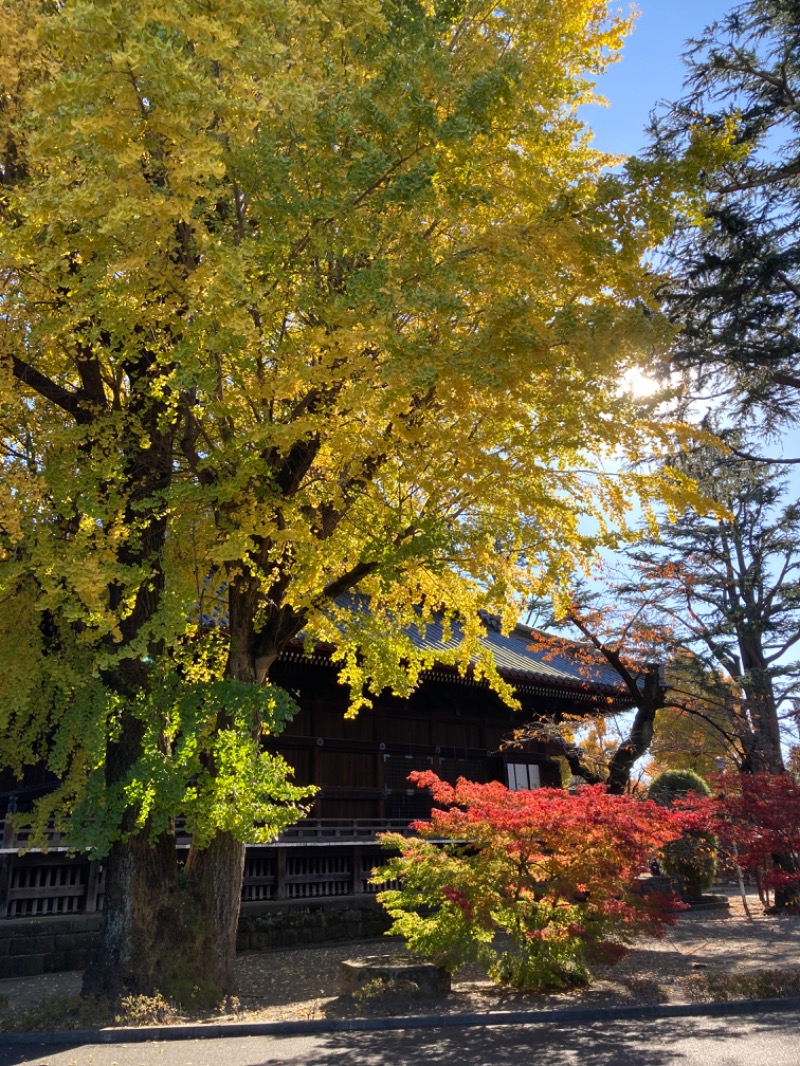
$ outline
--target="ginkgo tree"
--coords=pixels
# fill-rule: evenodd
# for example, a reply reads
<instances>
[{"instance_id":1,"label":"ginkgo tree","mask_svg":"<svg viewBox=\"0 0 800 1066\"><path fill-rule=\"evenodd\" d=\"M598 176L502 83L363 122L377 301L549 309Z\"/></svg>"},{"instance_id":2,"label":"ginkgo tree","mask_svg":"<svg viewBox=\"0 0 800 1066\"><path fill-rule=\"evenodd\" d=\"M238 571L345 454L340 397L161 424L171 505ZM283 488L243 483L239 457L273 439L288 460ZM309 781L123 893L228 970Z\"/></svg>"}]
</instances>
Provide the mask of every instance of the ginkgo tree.
<instances>
[{"instance_id":1,"label":"ginkgo tree","mask_svg":"<svg viewBox=\"0 0 800 1066\"><path fill-rule=\"evenodd\" d=\"M441 612L462 618L464 640L453 656L503 691L492 662L478 653L479 610L490 607L510 622L524 592L552 590L598 544L618 537L630 497L687 496L682 479L622 472L619 459L672 437L618 385L663 340L644 254L663 237L682 192L676 179L654 183L607 175L576 114L629 26L596 0L424 3L413 0L146 0L2 1L0 227L1 648L8 668L0 682L2 760L17 770L44 760L63 783L33 816L68 820L73 842L107 857L105 915L99 956L86 975L89 990L149 989L183 975L214 993L230 989L245 840L268 838L301 812L305 795L258 743L292 713L287 697L269 684L270 668L290 638L334 639L355 708L382 686L408 692L428 662L404 636L404 624ZM178 878L172 829L181 815L195 838L183 876ZM343 609L341 594L358 589L370 611Z\"/></svg>"}]
</instances>

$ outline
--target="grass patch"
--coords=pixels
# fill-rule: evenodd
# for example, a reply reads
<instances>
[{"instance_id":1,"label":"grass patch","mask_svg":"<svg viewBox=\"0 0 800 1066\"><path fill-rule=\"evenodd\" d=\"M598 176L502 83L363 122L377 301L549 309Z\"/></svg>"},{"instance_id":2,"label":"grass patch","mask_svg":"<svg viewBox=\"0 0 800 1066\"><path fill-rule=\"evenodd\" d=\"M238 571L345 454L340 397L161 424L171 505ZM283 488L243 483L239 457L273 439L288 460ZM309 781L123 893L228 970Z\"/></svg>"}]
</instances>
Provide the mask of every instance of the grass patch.
<instances>
[{"instance_id":1,"label":"grass patch","mask_svg":"<svg viewBox=\"0 0 800 1066\"><path fill-rule=\"evenodd\" d=\"M118 1027L173 1025L205 1019L216 1014L228 1015L239 1013L239 1000L230 996L213 1011L187 1010L157 992L150 996L140 995L125 996L116 1004L103 999L76 995L47 997L36 1007L28 1011L0 1014L0 1031L37 1031L95 1029Z\"/></svg>"},{"instance_id":2,"label":"grass patch","mask_svg":"<svg viewBox=\"0 0 800 1066\"><path fill-rule=\"evenodd\" d=\"M686 981L690 998L694 1002L711 1002L759 999L786 998L800 996L800 968L780 969L768 969L736 974L720 973L710 973L694 975Z\"/></svg>"}]
</instances>

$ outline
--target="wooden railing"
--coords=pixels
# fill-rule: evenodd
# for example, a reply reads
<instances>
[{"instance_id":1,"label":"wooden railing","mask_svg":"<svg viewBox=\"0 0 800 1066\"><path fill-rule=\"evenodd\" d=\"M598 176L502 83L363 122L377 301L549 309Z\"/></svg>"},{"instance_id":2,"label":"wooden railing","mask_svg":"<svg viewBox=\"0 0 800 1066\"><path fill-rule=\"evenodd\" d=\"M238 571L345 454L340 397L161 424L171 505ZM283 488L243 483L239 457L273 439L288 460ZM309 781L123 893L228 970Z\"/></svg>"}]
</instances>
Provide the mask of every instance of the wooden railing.
<instances>
[{"instance_id":1,"label":"wooden railing","mask_svg":"<svg viewBox=\"0 0 800 1066\"><path fill-rule=\"evenodd\" d=\"M373 870L386 856L375 839L377 833L388 829L409 833L406 823L350 822L330 820L309 820L294 827L273 844L247 847L242 895L242 903L374 894L380 889L368 882ZM65 840L54 833L46 851L31 849L22 854L27 845L28 835L15 832L10 824L1 823L3 848L0 852L0 919L90 913L103 909L103 861L91 861L87 855L70 855ZM178 836L179 853L188 847L188 838Z\"/></svg>"},{"instance_id":2,"label":"wooden railing","mask_svg":"<svg viewBox=\"0 0 800 1066\"><path fill-rule=\"evenodd\" d=\"M411 832L407 820L397 819L311 819L307 818L290 827L281 834L276 843L287 843L311 841L375 841L378 835L385 832L396 832L409 836ZM68 850L69 844L67 836L51 829L47 834L46 848L30 848L31 832L27 829L15 830L11 820L0 818L0 851ZM178 848L189 847L191 840L180 819L176 825L176 840Z\"/></svg>"},{"instance_id":3,"label":"wooden railing","mask_svg":"<svg viewBox=\"0 0 800 1066\"><path fill-rule=\"evenodd\" d=\"M355 820L333 819L306 819L288 828L280 837L280 842L287 843L295 841L326 840L375 840L378 834L386 832L396 832L405 835L411 834L407 820L396 819L392 820L363 819Z\"/></svg>"},{"instance_id":4,"label":"wooden railing","mask_svg":"<svg viewBox=\"0 0 800 1066\"><path fill-rule=\"evenodd\" d=\"M24 856L6 853L0 855L0 918L17 918L91 913L102 908L103 888L103 867L101 862L91 862L84 857L69 857L64 852L30 853Z\"/></svg>"}]
</instances>

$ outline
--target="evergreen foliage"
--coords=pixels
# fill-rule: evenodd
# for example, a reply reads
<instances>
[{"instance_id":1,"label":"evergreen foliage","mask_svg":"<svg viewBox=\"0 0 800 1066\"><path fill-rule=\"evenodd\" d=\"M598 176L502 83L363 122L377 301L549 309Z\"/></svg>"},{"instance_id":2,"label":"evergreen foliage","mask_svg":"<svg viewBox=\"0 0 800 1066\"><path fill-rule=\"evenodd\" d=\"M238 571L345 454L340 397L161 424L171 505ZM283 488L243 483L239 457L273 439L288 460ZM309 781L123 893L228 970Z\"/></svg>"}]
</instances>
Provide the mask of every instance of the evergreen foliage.
<instances>
[{"instance_id":1,"label":"evergreen foliage","mask_svg":"<svg viewBox=\"0 0 800 1066\"><path fill-rule=\"evenodd\" d=\"M796 652L800 636L800 508L787 490L787 476L777 467L727 456L712 448L701 448L675 462L696 480L702 490L721 510L704 514L692 509L664 518L660 525L660 542L634 549L638 584L646 583L670 627L675 645L692 651L710 670L709 694L728 709L738 763L749 772L779 772L783 771L782 735L792 735L792 698L798 676ZM713 683L713 671L721 670L734 689Z\"/></svg>"},{"instance_id":2,"label":"evergreen foliage","mask_svg":"<svg viewBox=\"0 0 800 1066\"><path fill-rule=\"evenodd\" d=\"M797 325L800 302L800 202L797 179L800 172L800 6L796 0L747 0L706 30L686 51L688 93L654 121L652 151L657 156L680 157L701 131L734 129L734 150L721 167L703 169L698 176L708 195L704 225L682 227L667 247L672 276L663 293L669 313L681 329L672 349L672 365L689 373L699 394L725 396L737 418L763 417L771 429L797 422L800 381L800 336Z\"/></svg>"},{"instance_id":3,"label":"evergreen foliage","mask_svg":"<svg viewBox=\"0 0 800 1066\"><path fill-rule=\"evenodd\" d=\"M660 805L669 806L675 798L681 798L692 792L701 796L707 796L711 795L710 787L703 777L691 770L679 769L672 769L663 772L653 781L648 790L649 798Z\"/></svg>"},{"instance_id":4,"label":"evergreen foliage","mask_svg":"<svg viewBox=\"0 0 800 1066\"><path fill-rule=\"evenodd\" d=\"M674 878L682 885L688 900L700 899L713 883L717 865L716 858L717 840L713 833L687 829L679 839L668 843L661 850L661 863L665 873ZM658 776L652 783L648 791L649 798L659 805L669 807L679 800L691 794L706 798L712 794L708 784L699 774L689 770L667 770Z\"/></svg>"}]
</instances>

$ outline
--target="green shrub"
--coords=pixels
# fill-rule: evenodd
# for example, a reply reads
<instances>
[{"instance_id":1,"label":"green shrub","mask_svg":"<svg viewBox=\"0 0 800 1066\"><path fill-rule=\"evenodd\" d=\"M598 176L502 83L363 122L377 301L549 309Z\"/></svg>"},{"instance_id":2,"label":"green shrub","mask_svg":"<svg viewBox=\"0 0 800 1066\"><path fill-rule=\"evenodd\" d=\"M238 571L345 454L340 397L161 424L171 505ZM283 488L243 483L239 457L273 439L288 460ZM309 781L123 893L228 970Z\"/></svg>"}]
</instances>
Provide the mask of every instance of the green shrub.
<instances>
[{"instance_id":1,"label":"green shrub","mask_svg":"<svg viewBox=\"0 0 800 1066\"><path fill-rule=\"evenodd\" d=\"M702 796L711 796L711 790L705 779L693 770L680 770L668 770L659 775L651 784L648 791L648 797L661 806L671 806L675 799L685 797L690 791Z\"/></svg>"},{"instance_id":2,"label":"green shrub","mask_svg":"<svg viewBox=\"0 0 800 1066\"><path fill-rule=\"evenodd\" d=\"M717 839L711 832L687 831L679 839L664 846L661 851L661 865L664 872L682 885L686 897L690 900L698 899L712 886L717 867ZM678 800L693 792L701 796L711 796L711 791L707 783L700 775L690 770L667 770L655 779L649 788L649 798L661 806L670 807Z\"/></svg>"}]
</instances>

